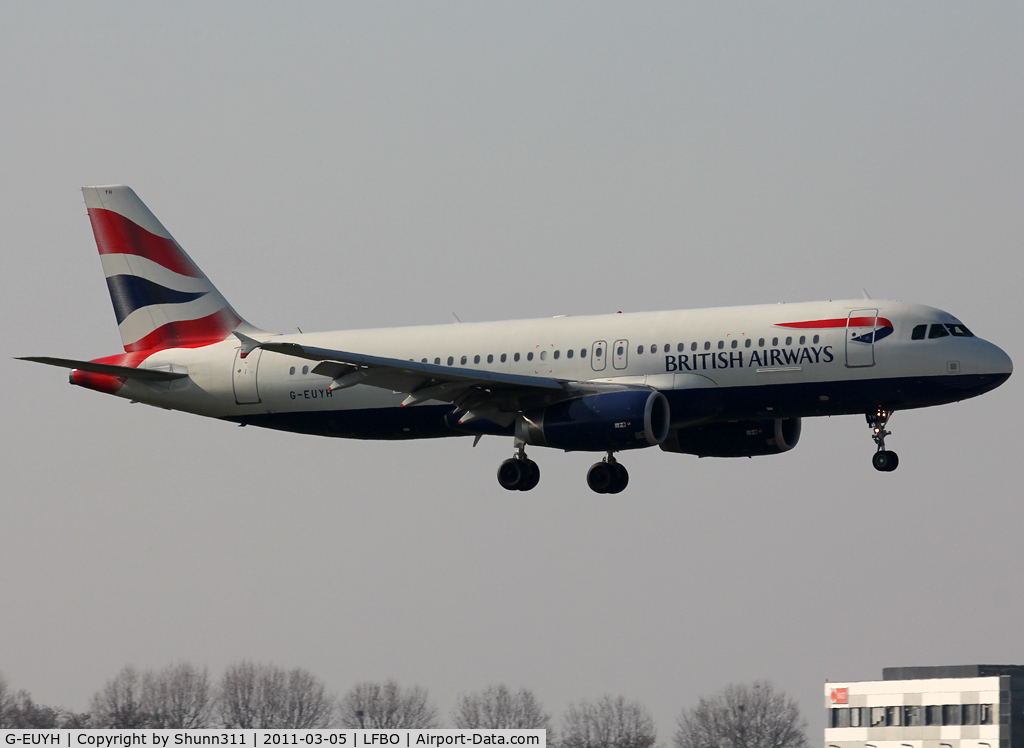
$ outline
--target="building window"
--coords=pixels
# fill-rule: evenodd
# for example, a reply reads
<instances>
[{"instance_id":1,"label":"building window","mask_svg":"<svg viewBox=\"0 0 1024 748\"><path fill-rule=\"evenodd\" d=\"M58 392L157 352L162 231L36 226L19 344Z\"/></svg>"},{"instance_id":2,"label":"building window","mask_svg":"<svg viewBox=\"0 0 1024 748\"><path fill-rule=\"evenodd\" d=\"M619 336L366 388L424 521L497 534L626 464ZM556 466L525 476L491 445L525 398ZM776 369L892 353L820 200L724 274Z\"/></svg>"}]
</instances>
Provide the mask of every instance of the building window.
<instances>
[{"instance_id":1,"label":"building window","mask_svg":"<svg viewBox=\"0 0 1024 748\"><path fill-rule=\"evenodd\" d=\"M942 710L942 725L960 725L961 709L961 705L957 704L955 705L943 705Z\"/></svg>"},{"instance_id":2,"label":"building window","mask_svg":"<svg viewBox=\"0 0 1024 748\"><path fill-rule=\"evenodd\" d=\"M880 726L885 726L886 722L886 712L885 707L871 707L871 727Z\"/></svg>"},{"instance_id":3,"label":"building window","mask_svg":"<svg viewBox=\"0 0 1024 748\"><path fill-rule=\"evenodd\" d=\"M989 725L993 724L993 705L989 704L979 704L979 723L983 725Z\"/></svg>"},{"instance_id":4,"label":"building window","mask_svg":"<svg viewBox=\"0 0 1024 748\"><path fill-rule=\"evenodd\" d=\"M979 725L979 704L964 704L962 707L962 719L961 724L966 725Z\"/></svg>"},{"instance_id":5,"label":"building window","mask_svg":"<svg viewBox=\"0 0 1024 748\"><path fill-rule=\"evenodd\" d=\"M922 716L922 707L918 705L903 706L903 724L906 726L919 726L923 725Z\"/></svg>"},{"instance_id":6,"label":"building window","mask_svg":"<svg viewBox=\"0 0 1024 748\"><path fill-rule=\"evenodd\" d=\"M850 727L859 727L863 726L864 718L864 708L858 707L850 708Z\"/></svg>"},{"instance_id":7,"label":"building window","mask_svg":"<svg viewBox=\"0 0 1024 748\"><path fill-rule=\"evenodd\" d=\"M925 707L925 721L926 725L942 725L941 705L929 705Z\"/></svg>"},{"instance_id":8,"label":"building window","mask_svg":"<svg viewBox=\"0 0 1024 748\"><path fill-rule=\"evenodd\" d=\"M886 711L886 726L902 726L902 707L896 706L885 707Z\"/></svg>"},{"instance_id":9,"label":"building window","mask_svg":"<svg viewBox=\"0 0 1024 748\"><path fill-rule=\"evenodd\" d=\"M830 710L831 712L830 726L834 728L839 728L850 727L850 708L834 708Z\"/></svg>"}]
</instances>

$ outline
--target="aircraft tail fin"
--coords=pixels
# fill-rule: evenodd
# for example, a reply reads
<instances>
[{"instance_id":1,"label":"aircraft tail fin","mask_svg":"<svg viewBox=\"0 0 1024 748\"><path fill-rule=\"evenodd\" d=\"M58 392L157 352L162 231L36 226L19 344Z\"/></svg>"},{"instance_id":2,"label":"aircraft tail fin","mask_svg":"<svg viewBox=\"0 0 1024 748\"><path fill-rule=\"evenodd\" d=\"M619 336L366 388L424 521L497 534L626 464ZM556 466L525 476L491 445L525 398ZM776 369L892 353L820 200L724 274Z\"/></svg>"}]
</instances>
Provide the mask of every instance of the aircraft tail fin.
<instances>
[{"instance_id":1,"label":"aircraft tail fin","mask_svg":"<svg viewBox=\"0 0 1024 748\"><path fill-rule=\"evenodd\" d=\"M236 329L255 330L242 319L131 188L123 185L83 187L83 192L125 351L130 352L178 347L196 347L225 340Z\"/></svg>"}]
</instances>

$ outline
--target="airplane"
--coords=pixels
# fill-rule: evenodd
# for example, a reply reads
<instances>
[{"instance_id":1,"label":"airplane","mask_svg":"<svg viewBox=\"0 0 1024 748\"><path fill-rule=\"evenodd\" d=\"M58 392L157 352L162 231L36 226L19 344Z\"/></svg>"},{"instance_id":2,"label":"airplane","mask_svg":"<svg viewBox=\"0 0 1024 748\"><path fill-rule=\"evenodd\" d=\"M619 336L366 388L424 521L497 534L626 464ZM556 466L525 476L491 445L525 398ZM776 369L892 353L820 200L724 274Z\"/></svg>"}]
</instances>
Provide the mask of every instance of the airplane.
<instances>
[{"instance_id":1,"label":"airplane","mask_svg":"<svg viewBox=\"0 0 1024 748\"><path fill-rule=\"evenodd\" d=\"M900 464L896 453L886 448L887 424L894 411L941 405L978 396L1001 385L1012 374L1012 361L1002 349L980 338L948 312L918 304L864 299L473 323L327 332L283 334L256 329L239 315L130 187L113 185L82 188L125 352L88 361L46 357L24 359L70 369L70 384L139 402L251 426L322 436L381 440L493 435L513 437L513 456L501 463L496 477L505 490L529 491L538 485L541 470L526 454L526 446L605 453L588 471L587 484L596 493L619 494L630 480L616 453L655 446L666 452L709 457L749 457L783 453L798 445L803 417L865 414L876 448L871 460L876 471L891 472Z\"/></svg>"}]
</instances>

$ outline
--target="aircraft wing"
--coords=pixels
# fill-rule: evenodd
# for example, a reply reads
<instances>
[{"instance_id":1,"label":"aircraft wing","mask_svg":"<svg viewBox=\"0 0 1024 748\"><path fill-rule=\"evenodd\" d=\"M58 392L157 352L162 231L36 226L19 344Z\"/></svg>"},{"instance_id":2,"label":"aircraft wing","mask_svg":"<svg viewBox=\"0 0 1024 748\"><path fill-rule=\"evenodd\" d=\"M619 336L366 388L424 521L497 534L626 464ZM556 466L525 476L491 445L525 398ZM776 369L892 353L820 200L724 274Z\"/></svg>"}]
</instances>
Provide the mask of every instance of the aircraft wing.
<instances>
[{"instance_id":1,"label":"aircraft wing","mask_svg":"<svg viewBox=\"0 0 1024 748\"><path fill-rule=\"evenodd\" d=\"M294 343L260 342L236 333L243 344L243 353L258 347L267 351L319 362L311 371L332 378L331 390L335 390L359 384L384 388L407 394L403 407L431 400L450 402L463 414L460 423L486 418L502 425L511 425L517 412L540 400L552 401L570 393L579 394L579 383L553 378L439 365L301 345Z\"/></svg>"}]
</instances>

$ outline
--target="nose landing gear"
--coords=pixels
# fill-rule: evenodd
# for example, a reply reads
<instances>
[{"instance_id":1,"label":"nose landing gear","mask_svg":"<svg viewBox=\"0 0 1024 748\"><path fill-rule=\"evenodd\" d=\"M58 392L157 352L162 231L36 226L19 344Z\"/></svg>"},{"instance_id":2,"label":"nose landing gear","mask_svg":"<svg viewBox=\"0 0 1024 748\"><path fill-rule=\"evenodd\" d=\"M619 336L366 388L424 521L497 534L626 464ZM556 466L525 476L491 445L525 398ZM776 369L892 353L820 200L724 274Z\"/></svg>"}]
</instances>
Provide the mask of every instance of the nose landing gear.
<instances>
[{"instance_id":1,"label":"nose landing gear","mask_svg":"<svg viewBox=\"0 0 1024 748\"><path fill-rule=\"evenodd\" d=\"M497 472L498 483L504 488L511 491L529 491L538 485L540 478L540 471L537 463L529 459L525 453L525 444L517 440L517 452L515 456L502 462Z\"/></svg>"},{"instance_id":2,"label":"nose landing gear","mask_svg":"<svg viewBox=\"0 0 1024 748\"><path fill-rule=\"evenodd\" d=\"M876 412L867 414L866 419L873 432L872 437L878 448L872 459L872 463L875 469L882 472L890 472L897 469L899 462L898 455L894 452L885 449L885 437L892 434L886 428L887 423L893 412L879 408Z\"/></svg>"},{"instance_id":3,"label":"nose landing gear","mask_svg":"<svg viewBox=\"0 0 1024 748\"><path fill-rule=\"evenodd\" d=\"M626 468L615 460L613 452L609 452L603 461L594 464L588 472L587 478L588 486L597 493L617 494L626 488L629 478Z\"/></svg>"}]
</instances>

